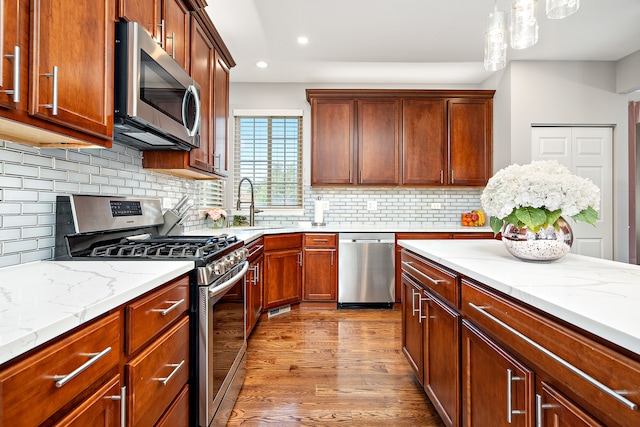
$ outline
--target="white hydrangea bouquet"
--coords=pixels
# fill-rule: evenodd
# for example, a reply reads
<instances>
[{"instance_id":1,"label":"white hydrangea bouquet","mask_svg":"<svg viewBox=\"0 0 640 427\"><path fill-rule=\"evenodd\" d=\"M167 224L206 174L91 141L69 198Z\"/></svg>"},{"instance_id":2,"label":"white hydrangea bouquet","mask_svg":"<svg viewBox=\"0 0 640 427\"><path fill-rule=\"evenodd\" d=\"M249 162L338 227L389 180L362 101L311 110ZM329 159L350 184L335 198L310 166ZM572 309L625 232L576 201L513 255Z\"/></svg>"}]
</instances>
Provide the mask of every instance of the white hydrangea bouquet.
<instances>
[{"instance_id":1,"label":"white hydrangea bouquet","mask_svg":"<svg viewBox=\"0 0 640 427\"><path fill-rule=\"evenodd\" d=\"M497 172L488 182L481 196L481 203L485 212L490 218L490 225L495 234L499 233L505 223L513 224L519 228L525 227L536 233L541 229L555 224L561 216L570 217L577 221L583 221L595 226L600 206L600 189L589 179L573 175L569 169L554 160L537 161L524 165L513 164Z\"/></svg>"}]
</instances>

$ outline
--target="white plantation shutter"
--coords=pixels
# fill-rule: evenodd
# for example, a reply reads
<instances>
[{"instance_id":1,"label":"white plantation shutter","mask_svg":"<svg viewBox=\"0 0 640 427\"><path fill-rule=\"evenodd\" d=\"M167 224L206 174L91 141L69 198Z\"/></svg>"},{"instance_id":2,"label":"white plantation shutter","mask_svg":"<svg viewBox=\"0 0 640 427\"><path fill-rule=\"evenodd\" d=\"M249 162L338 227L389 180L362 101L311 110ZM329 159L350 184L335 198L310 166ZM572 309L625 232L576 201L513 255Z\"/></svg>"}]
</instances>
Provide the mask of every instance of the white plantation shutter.
<instances>
[{"instance_id":1,"label":"white plantation shutter","mask_svg":"<svg viewBox=\"0 0 640 427\"><path fill-rule=\"evenodd\" d=\"M203 209L208 209L216 207L224 207L224 195L225 181L221 180L214 180L210 181L202 181L200 186L199 199L199 206Z\"/></svg>"},{"instance_id":2,"label":"white plantation shutter","mask_svg":"<svg viewBox=\"0 0 640 427\"><path fill-rule=\"evenodd\" d=\"M273 115L248 114L235 116L234 135L234 188L236 190L241 179L247 177L254 183L255 206L260 208L281 209L302 208L302 110L299 114ZM245 182L242 187L241 199L243 203L250 201L250 186ZM234 206L236 206L237 194L234 190Z\"/></svg>"}]
</instances>

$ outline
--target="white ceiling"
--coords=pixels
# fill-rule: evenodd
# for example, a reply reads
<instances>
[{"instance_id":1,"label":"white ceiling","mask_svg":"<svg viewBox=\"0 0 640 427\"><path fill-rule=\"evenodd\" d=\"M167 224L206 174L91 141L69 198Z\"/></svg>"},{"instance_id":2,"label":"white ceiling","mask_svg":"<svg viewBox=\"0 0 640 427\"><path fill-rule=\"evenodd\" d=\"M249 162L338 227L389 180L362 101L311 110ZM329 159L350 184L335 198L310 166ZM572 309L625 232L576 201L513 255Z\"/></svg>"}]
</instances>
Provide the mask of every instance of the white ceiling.
<instances>
[{"instance_id":1,"label":"white ceiling","mask_svg":"<svg viewBox=\"0 0 640 427\"><path fill-rule=\"evenodd\" d=\"M231 71L231 82L363 83L424 84L479 84L492 74L483 69L485 21L494 4L494 0L208 0L208 12L237 64ZM640 50L640 0L582 0L578 13L561 20L549 20L545 14L545 0L538 0L539 43L525 50L508 49L507 60L595 60L614 61ZM509 11L510 0L498 0L498 9ZM301 34L309 38L307 46L298 45L296 40ZM261 60L268 62L269 68L259 69L254 64Z\"/></svg>"}]
</instances>

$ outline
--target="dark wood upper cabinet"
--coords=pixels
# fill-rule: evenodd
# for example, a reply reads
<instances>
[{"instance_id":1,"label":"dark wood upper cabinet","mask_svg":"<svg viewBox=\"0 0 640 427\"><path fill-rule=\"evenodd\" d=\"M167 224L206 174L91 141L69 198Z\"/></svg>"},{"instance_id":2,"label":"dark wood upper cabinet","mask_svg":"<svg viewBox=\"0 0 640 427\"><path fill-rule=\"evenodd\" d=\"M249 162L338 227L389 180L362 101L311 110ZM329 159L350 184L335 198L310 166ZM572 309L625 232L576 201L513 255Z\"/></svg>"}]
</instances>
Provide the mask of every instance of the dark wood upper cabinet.
<instances>
[{"instance_id":1,"label":"dark wood upper cabinet","mask_svg":"<svg viewBox=\"0 0 640 427\"><path fill-rule=\"evenodd\" d=\"M449 165L446 183L452 185L477 186L485 185L492 173L492 116L493 104L492 99L471 99L457 98L448 100L448 113L449 145L448 149Z\"/></svg>"},{"instance_id":2,"label":"dark wood upper cabinet","mask_svg":"<svg viewBox=\"0 0 640 427\"><path fill-rule=\"evenodd\" d=\"M446 139L447 135L446 110L446 101L442 99L404 99L402 109L403 154L402 171L402 183L406 185L439 185L443 183L443 172L446 167Z\"/></svg>"},{"instance_id":3,"label":"dark wood upper cabinet","mask_svg":"<svg viewBox=\"0 0 640 427\"><path fill-rule=\"evenodd\" d=\"M312 163L311 168L312 184L353 184L353 171L355 167L354 149L355 145L355 101L351 99L311 99L312 117Z\"/></svg>"},{"instance_id":4,"label":"dark wood upper cabinet","mask_svg":"<svg viewBox=\"0 0 640 427\"><path fill-rule=\"evenodd\" d=\"M358 175L357 180L358 184L371 185L375 184L386 185L399 185L400 135L400 102L396 99L363 99L357 101L358 133Z\"/></svg>"},{"instance_id":5,"label":"dark wood upper cabinet","mask_svg":"<svg viewBox=\"0 0 640 427\"><path fill-rule=\"evenodd\" d=\"M459 91L403 90L359 90L307 89L306 94L311 105L312 125L312 185L431 186L484 186L492 173L492 100L494 91L472 90Z\"/></svg>"}]
</instances>

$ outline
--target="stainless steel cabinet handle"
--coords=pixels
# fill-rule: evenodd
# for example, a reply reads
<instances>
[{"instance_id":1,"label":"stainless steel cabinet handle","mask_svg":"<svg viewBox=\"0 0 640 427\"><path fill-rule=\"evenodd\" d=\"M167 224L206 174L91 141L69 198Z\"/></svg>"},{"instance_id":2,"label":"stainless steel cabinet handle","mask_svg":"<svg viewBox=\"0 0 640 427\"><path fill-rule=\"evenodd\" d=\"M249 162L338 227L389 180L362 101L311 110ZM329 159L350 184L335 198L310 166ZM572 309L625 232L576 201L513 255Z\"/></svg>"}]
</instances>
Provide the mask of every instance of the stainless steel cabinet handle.
<instances>
[{"instance_id":1,"label":"stainless steel cabinet handle","mask_svg":"<svg viewBox=\"0 0 640 427\"><path fill-rule=\"evenodd\" d=\"M20 46L14 46L14 53L4 55L5 57L10 59L13 58L13 89L9 89L0 91L0 92L13 95L13 102L16 103L20 102Z\"/></svg>"},{"instance_id":2,"label":"stainless steel cabinet handle","mask_svg":"<svg viewBox=\"0 0 640 427\"><path fill-rule=\"evenodd\" d=\"M513 381L520 381L525 379L522 377L514 377L511 369L507 369L507 419L508 423L512 424L512 415L526 414L526 411L518 410L512 410L512 385Z\"/></svg>"},{"instance_id":3,"label":"stainless steel cabinet handle","mask_svg":"<svg viewBox=\"0 0 640 427\"><path fill-rule=\"evenodd\" d=\"M257 264L256 267L256 273L255 278L256 284L260 283L260 264Z\"/></svg>"},{"instance_id":4,"label":"stainless steel cabinet handle","mask_svg":"<svg viewBox=\"0 0 640 427\"><path fill-rule=\"evenodd\" d=\"M301 250L299 253L299 266L302 266L303 264L303 254Z\"/></svg>"},{"instance_id":5,"label":"stainless steel cabinet handle","mask_svg":"<svg viewBox=\"0 0 640 427\"><path fill-rule=\"evenodd\" d=\"M427 298L422 298L422 297L419 292L420 297L419 298L419 302L420 317L419 319L421 323L422 321L428 317L425 315L423 315L422 307L422 303L425 302L429 301L430 299L427 295L425 291L423 291L423 292L426 297ZM425 309L425 313L426 315L426 311Z\"/></svg>"},{"instance_id":6,"label":"stainless steel cabinet handle","mask_svg":"<svg viewBox=\"0 0 640 427\"><path fill-rule=\"evenodd\" d=\"M314 237L313 242L324 242L324 243L328 242L328 239L321 239L315 238Z\"/></svg>"},{"instance_id":7,"label":"stainless steel cabinet handle","mask_svg":"<svg viewBox=\"0 0 640 427\"><path fill-rule=\"evenodd\" d=\"M111 399L115 401L120 401L120 426L122 427L126 427L126 386L123 386L120 391L120 395L115 396L111 396Z\"/></svg>"},{"instance_id":8,"label":"stainless steel cabinet handle","mask_svg":"<svg viewBox=\"0 0 640 427\"><path fill-rule=\"evenodd\" d=\"M167 377L163 378L155 378L153 379L159 381L163 384L161 385L166 385L170 380L178 371L184 364L186 362L183 360L178 364L167 364L166 366L175 368L173 370Z\"/></svg>"},{"instance_id":9,"label":"stainless steel cabinet handle","mask_svg":"<svg viewBox=\"0 0 640 427\"><path fill-rule=\"evenodd\" d=\"M100 359L110 352L113 349L110 347L106 347L102 352L96 353L83 354L84 356L91 357L88 361L83 364L70 373L66 375L54 375L53 379L57 388L61 388L61 387L94 364Z\"/></svg>"},{"instance_id":10,"label":"stainless steel cabinet handle","mask_svg":"<svg viewBox=\"0 0 640 427\"><path fill-rule=\"evenodd\" d=\"M166 20L162 19L160 24L157 24L157 26L161 28L161 38L158 44L163 48L161 49L165 49L165 21Z\"/></svg>"},{"instance_id":11,"label":"stainless steel cabinet handle","mask_svg":"<svg viewBox=\"0 0 640 427\"><path fill-rule=\"evenodd\" d=\"M536 394L536 427L543 427L543 410L553 408L554 405L550 404L544 404L542 400L542 396L538 394Z\"/></svg>"},{"instance_id":12,"label":"stainless steel cabinet handle","mask_svg":"<svg viewBox=\"0 0 640 427\"><path fill-rule=\"evenodd\" d=\"M402 260L402 264L416 273L425 278L435 285L437 285L442 282L446 282L446 280L442 279L434 279L422 272L418 270L414 267L413 266L411 262L403 261Z\"/></svg>"},{"instance_id":13,"label":"stainless steel cabinet handle","mask_svg":"<svg viewBox=\"0 0 640 427\"><path fill-rule=\"evenodd\" d=\"M172 32L171 35L166 37L166 40L169 40L169 38L172 42L172 50L170 54L170 55L174 60L175 58L175 32ZM164 27L163 25L163 29L164 31Z\"/></svg>"},{"instance_id":14,"label":"stainless steel cabinet handle","mask_svg":"<svg viewBox=\"0 0 640 427\"><path fill-rule=\"evenodd\" d=\"M352 170L350 170L349 173L349 183L352 183Z\"/></svg>"},{"instance_id":15,"label":"stainless steel cabinet handle","mask_svg":"<svg viewBox=\"0 0 640 427\"><path fill-rule=\"evenodd\" d=\"M335 250L331 250L331 266L335 265L334 264L334 260Z\"/></svg>"},{"instance_id":16,"label":"stainless steel cabinet handle","mask_svg":"<svg viewBox=\"0 0 640 427\"><path fill-rule=\"evenodd\" d=\"M150 311L154 312L158 312L163 316L165 316L172 311L182 304L185 300L184 298L178 301L167 301L167 303L172 304L171 306L166 309L153 309Z\"/></svg>"},{"instance_id":17,"label":"stainless steel cabinet handle","mask_svg":"<svg viewBox=\"0 0 640 427\"><path fill-rule=\"evenodd\" d=\"M454 174L454 170L451 170L451 182L452 184L455 183Z\"/></svg>"},{"instance_id":18,"label":"stainless steel cabinet handle","mask_svg":"<svg viewBox=\"0 0 640 427\"><path fill-rule=\"evenodd\" d=\"M444 172L442 169L440 172L440 183L443 184L444 184Z\"/></svg>"},{"instance_id":19,"label":"stainless steel cabinet handle","mask_svg":"<svg viewBox=\"0 0 640 427\"><path fill-rule=\"evenodd\" d=\"M483 315L501 326L518 337L577 375L611 397L618 401L632 410L638 410L638 405L627 399L622 394L628 393L627 391L613 390L573 365L563 359L559 356L547 349L486 311L485 307L479 306L469 302L469 306L476 310Z\"/></svg>"},{"instance_id":20,"label":"stainless steel cabinet handle","mask_svg":"<svg viewBox=\"0 0 640 427\"><path fill-rule=\"evenodd\" d=\"M50 108L52 111L52 115L58 115L58 66L53 66L53 70L52 73L45 73L44 76L53 78L52 100L52 104L44 104L45 108Z\"/></svg>"}]
</instances>

